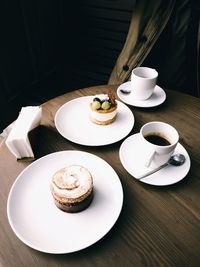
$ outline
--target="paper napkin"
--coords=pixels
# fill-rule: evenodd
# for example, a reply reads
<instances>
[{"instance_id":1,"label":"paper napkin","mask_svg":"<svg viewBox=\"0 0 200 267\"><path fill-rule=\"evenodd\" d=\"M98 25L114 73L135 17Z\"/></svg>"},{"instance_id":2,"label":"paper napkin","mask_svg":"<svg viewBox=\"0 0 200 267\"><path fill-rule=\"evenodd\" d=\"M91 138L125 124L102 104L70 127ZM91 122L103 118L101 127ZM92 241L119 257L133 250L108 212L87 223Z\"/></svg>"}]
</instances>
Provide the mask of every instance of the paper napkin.
<instances>
[{"instance_id":1,"label":"paper napkin","mask_svg":"<svg viewBox=\"0 0 200 267\"><path fill-rule=\"evenodd\" d=\"M17 159L28 158L34 158L34 154L29 140L28 133L40 124L41 117L42 113L42 108L37 106L29 106L27 107L23 107L20 112L18 117L13 126L5 142L8 148L11 152L13 154L14 154Z\"/></svg>"}]
</instances>

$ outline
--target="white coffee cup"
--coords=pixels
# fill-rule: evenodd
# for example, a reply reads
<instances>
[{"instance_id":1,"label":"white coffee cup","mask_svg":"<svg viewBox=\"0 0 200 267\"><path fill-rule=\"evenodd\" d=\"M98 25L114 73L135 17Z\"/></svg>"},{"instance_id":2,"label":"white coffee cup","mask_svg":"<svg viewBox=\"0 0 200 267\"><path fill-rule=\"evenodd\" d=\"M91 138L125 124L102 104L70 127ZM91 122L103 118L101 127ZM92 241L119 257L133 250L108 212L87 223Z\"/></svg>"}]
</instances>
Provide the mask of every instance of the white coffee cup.
<instances>
[{"instance_id":1,"label":"white coffee cup","mask_svg":"<svg viewBox=\"0 0 200 267\"><path fill-rule=\"evenodd\" d=\"M156 85L158 74L158 72L154 69L146 67L138 67L134 69L133 68L131 75L131 92L130 96L131 96L136 100L145 100L149 98L153 93L154 89Z\"/></svg>"},{"instance_id":2,"label":"white coffee cup","mask_svg":"<svg viewBox=\"0 0 200 267\"><path fill-rule=\"evenodd\" d=\"M144 159L144 164L146 167L155 168L160 166L168 161L173 153L179 140L179 135L176 129L172 126L166 123L157 121L154 121L147 123L141 127L140 132L143 144Z\"/></svg>"}]
</instances>

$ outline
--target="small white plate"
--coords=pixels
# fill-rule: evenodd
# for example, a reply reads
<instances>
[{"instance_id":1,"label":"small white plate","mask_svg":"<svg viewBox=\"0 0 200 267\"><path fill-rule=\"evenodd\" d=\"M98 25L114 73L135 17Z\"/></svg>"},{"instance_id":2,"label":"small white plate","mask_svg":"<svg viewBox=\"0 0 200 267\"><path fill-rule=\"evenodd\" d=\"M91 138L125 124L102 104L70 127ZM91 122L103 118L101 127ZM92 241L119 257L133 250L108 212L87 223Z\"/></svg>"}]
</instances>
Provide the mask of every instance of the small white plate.
<instances>
[{"instance_id":1,"label":"small white plate","mask_svg":"<svg viewBox=\"0 0 200 267\"><path fill-rule=\"evenodd\" d=\"M73 252L83 249L93 244L103 237L112 227L115 223L121 211L123 200L123 190L118 176L112 167L104 160L92 154L79 151L63 151L50 154L37 160L27 167L18 177L14 183L9 194L7 206L7 211L9 222L14 232L19 239L27 245L37 250L44 252L57 254ZM59 169L70 164L79 164L86 167L91 173L93 177L94 187L94 197L89 207L81 212L72 214L64 212L57 208L53 200L50 190L50 181L53 174Z\"/></svg>"},{"instance_id":2,"label":"small white plate","mask_svg":"<svg viewBox=\"0 0 200 267\"><path fill-rule=\"evenodd\" d=\"M134 123L134 116L132 112L123 102L117 101L118 105L118 111L116 120L112 123L108 125L98 125L92 122L89 117L89 105L94 97L95 96L86 96L77 98L66 103L58 110L55 116L55 125L58 131L62 136L71 141L83 145L94 146L98 146L111 144L116 142L122 139L129 134L133 127Z\"/></svg>"},{"instance_id":3,"label":"small white plate","mask_svg":"<svg viewBox=\"0 0 200 267\"><path fill-rule=\"evenodd\" d=\"M150 170L150 169L144 166L143 161L143 152L145 148L143 148L143 144L141 141L140 133L131 136L124 140L124 141L121 145L119 153L120 159L123 166L127 171L130 174L135 178L140 177L140 175L144 174ZM164 186L173 184L178 182L184 178L187 174L190 168L191 164L190 158L185 148L179 143L178 143L176 148L173 154L179 153L183 154L186 159L185 163L181 166L173 166L171 165L164 168L159 171L140 180L142 182L148 184L159 186Z\"/></svg>"},{"instance_id":4,"label":"small white plate","mask_svg":"<svg viewBox=\"0 0 200 267\"><path fill-rule=\"evenodd\" d=\"M139 107L148 108L157 106L161 104L165 101L166 97L166 93L165 92L162 88L157 85L156 86L153 93L151 97L146 100L143 101L134 99L130 92L130 94L127 94L123 93L119 90L130 90L131 82L129 81L120 85L117 90L117 94L120 99L125 103L132 106Z\"/></svg>"}]
</instances>

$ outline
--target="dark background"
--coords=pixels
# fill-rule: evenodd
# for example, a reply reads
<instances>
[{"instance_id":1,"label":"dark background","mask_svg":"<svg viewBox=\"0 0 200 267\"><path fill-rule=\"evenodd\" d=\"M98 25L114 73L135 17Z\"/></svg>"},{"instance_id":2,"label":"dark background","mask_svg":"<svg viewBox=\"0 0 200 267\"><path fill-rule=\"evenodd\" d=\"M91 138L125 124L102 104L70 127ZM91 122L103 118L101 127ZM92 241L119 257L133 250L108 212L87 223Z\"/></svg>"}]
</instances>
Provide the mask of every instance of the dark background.
<instances>
[{"instance_id":1,"label":"dark background","mask_svg":"<svg viewBox=\"0 0 200 267\"><path fill-rule=\"evenodd\" d=\"M0 0L0 132L16 118L22 106L31 105L38 105L56 96L71 90L95 85L106 84L113 67L125 41L135 1L131 0L81 0L77 1L53 0ZM194 92L187 92L195 95Z\"/></svg>"},{"instance_id":2,"label":"dark background","mask_svg":"<svg viewBox=\"0 0 200 267\"><path fill-rule=\"evenodd\" d=\"M106 84L116 59L122 47L126 37L134 4L134 1L123 0L119 1L111 0L98 0L94 1L90 0L77 1L51 0L1 0L0 5L0 73L0 132L17 117L22 106L29 105L38 105L59 94L75 89L100 84Z\"/></svg>"}]
</instances>

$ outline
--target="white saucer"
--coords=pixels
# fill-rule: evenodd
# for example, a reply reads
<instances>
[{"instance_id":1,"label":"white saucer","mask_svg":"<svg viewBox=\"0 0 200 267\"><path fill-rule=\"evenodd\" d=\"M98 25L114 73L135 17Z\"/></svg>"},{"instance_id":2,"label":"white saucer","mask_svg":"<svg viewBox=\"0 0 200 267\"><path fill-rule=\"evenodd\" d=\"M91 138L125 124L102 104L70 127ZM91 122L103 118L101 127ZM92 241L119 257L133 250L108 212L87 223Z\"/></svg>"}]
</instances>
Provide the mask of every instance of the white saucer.
<instances>
[{"instance_id":1,"label":"white saucer","mask_svg":"<svg viewBox=\"0 0 200 267\"><path fill-rule=\"evenodd\" d=\"M15 181L10 191L7 204L7 211L8 219L13 231L19 239L27 245L37 250L44 252L57 254L74 252L85 248L93 244L103 237L114 225L120 214L123 202L123 189L119 177L113 168L104 160L90 153L72 150L49 154L37 160L24 169ZM82 212L74 213L70 213L64 212L57 208L53 200L50 189L50 183L52 175L59 169L71 164L79 164L86 167L91 173L93 177L94 187L94 197L89 207Z\"/></svg>"},{"instance_id":2,"label":"white saucer","mask_svg":"<svg viewBox=\"0 0 200 267\"><path fill-rule=\"evenodd\" d=\"M111 144L121 140L129 134L133 127L134 123L134 116L132 112L129 107L120 101L117 101L118 105L118 111L116 119L114 122L108 125L98 125L92 122L89 117L89 105L94 97L95 96L84 96L72 100L66 103L60 107L55 116L55 125L58 131L62 136L71 141L83 145L94 146L98 146Z\"/></svg>"},{"instance_id":3,"label":"white saucer","mask_svg":"<svg viewBox=\"0 0 200 267\"><path fill-rule=\"evenodd\" d=\"M166 97L166 93L165 92L162 88L157 85L156 86L154 90L154 92L151 97L146 100L143 101L134 99L130 92L130 94L121 93L123 92L119 91L122 89L127 91L130 90L130 81L129 81L120 85L117 90L117 94L120 99L125 103L136 107L141 107L146 108L153 107L157 106L161 104L165 101Z\"/></svg>"},{"instance_id":4,"label":"white saucer","mask_svg":"<svg viewBox=\"0 0 200 267\"><path fill-rule=\"evenodd\" d=\"M131 136L124 140L124 141L121 145L119 152L120 159L123 166L133 177L137 179L140 175L144 174L150 170L150 169L144 166L142 161L144 149L140 138L141 138L139 133ZM185 148L179 143L178 143L176 148L173 154L179 153L183 154L186 159L185 163L181 166L168 166L155 173L144 178L139 181L148 184L159 186L164 186L173 184L178 182L184 178L187 174L190 168L191 164L190 158Z\"/></svg>"}]
</instances>

